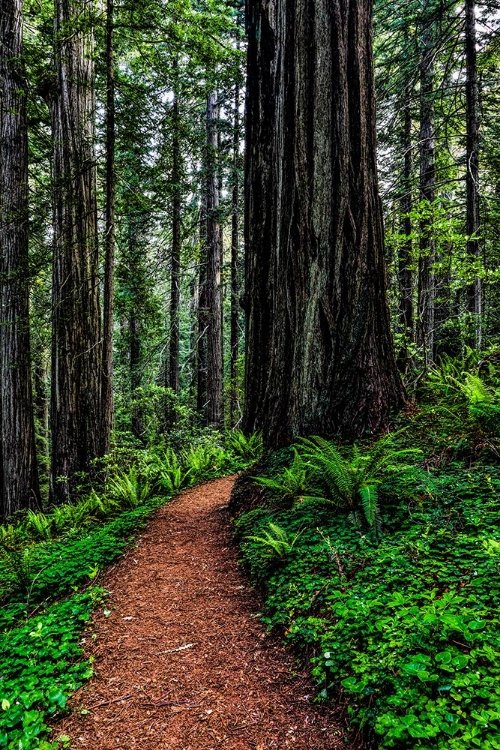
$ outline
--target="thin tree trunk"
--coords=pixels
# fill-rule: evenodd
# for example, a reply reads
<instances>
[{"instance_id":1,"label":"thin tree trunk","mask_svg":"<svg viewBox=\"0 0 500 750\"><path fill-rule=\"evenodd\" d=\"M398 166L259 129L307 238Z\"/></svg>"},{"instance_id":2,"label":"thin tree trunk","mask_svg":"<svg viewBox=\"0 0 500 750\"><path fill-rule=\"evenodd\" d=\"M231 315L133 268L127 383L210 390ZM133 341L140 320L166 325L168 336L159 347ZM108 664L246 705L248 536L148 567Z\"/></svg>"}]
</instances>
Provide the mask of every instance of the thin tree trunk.
<instances>
[{"instance_id":1,"label":"thin tree trunk","mask_svg":"<svg viewBox=\"0 0 500 750\"><path fill-rule=\"evenodd\" d=\"M52 502L59 503L68 500L77 483L76 473L93 471L92 461L101 453L100 429L101 363L97 228L96 179L94 141L94 51L91 24L91 4L85 0L55 0L55 54L56 82L51 101L53 146L54 198L53 316L52 323L51 420L52 452L50 490Z\"/></svg>"},{"instance_id":2,"label":"thin tree trunk","mask_svg":"<svg viewBox=\"0 0 500 750\"><path fill-rule=\"evenodd\" d=\"M26 105L26 83L21 61L23 46L23 6L21 0L4 0L0 16L0 287L0 308L1 458L0 517L7 517L19 509L33 507L39 503L39 487L36 454L32 386L29 318L28 217L28 151Z\"/></svg>"},{"instance_id":3,"label":"thin tree trunk","mask_svg":"<svg viewBox=\"0 0 500 750\"><path fill-rule=\"evenodd\" d=\"M181 162L179 120L179 104L177 91L174 92L172 126L173 131L172 150L172 173L173 191L172 214L172 241L171 264L170 297L170 333L168 379L167 384L177 395L179 391L179 334L180 312L180 265L181 243ZM173 415L170 410L166 420L171 423ZM174 69L177 69L177 61L174 61Z\"/></svg>"},{"instance_id":4,"label":"thin tree trunk","mask_svg":"<svg viewBox=\"0 0 500 750\"><path fill-rule=\"evenodd\" d=\"M407 83L404 88L405 100L403 104L403 128L401 144L403 157L403 172L401 186L402 194L400 199L401 221L401 233L404 237L399 252L398 262L399 300L399 319L404 338L404 342L398 356L398 365L400 370L404 372L408 365L408 346L413 340L414 315L413 310L413 274L412 267L413 257L411 212L412 208L412 152L411 129L412 125L411 108L411 84Z\"/></svg>"},{"instance_id":5,"label":"thin tree trunk","mask_svg":"<svg viewBox=\"0 0 500 750\"><path fill-rule=\"evenodd\" d=\"M250 0L247 5L248 53L246 192L246 289L247 332L245 430L261 430L269 447L287 443L299 434L358 436L385 428L391 411L403 403L404 395L393 352L387 302L381 206L378 195L375 150L375 121L370 0L342 4L333 0L276 0Z\"/></svg>"},{"instance_id":6,"label":"thin tree trunk","mask_svg":"<svg viewBox=\"0 0 500 750\"><path fill-rule=\"evenodd\" d=\"M422 349L425 368L429 367L434 357L434 313L435 283L433 267L435 260L435 244L431 204L435 198L435 158L434 135L434 36L433 23L426 20L422 34L422 46L420 68L420 196L424 213L420 223L420 248L418 290L418 309L417 342Z\"/></svg>"},{"instance_id":7,"label":"thin tree trunk","mask_svg":"<svg viewBox=\"0 0 500 750\"><path fill-rule=\"evenodd\" d=\"M101 450L102 455L109 453L111 432L114 418L113 379L113 333L114 287L115 231L115 102L114 40L114 0L107 0L106 35L106 64L107 80L106 103L106 205L105 228L105 254L103 304L102 382L101 387L101 415L102 419Z\"/></svg>"},{"instance_id":8,"label":"thin tree trunk","mask_svg":"<svg viewBox=\"0 0 500 750\"><path fill-rule=\"evenodd\" d=\"M222 305L221 282L222 250L220 240L220 231L218 215L219 200L217 171L216 167L217 131L215 125L217 111L216 102L217 94L213 93L207 98L207 139L205 173L206 183L206 280L204 292L204 300L206 320L206 390L205 421L207 425L219 429L223 427L223 357L222 334Z\"/></svg>"},{"instance_id":9,"label":"thin tree trunk","mask_svg":"<svg viewBox=\"0 0 500 750\"><path fill-rule=\"evenodd\" d=\"M201 416L202 422L206 423L207 385L207 341L208 319L207 284L207 228L206 205L206 181L203 180L201 209L200 214L200 249L198 274L197 297L198 302L197 311L197 396L197 412Z\"/></svg>"},{"instance_id":10,"label":"thin tree trunk","mask_svg":"<svg viewBox=\"0 0 500 750\"><path fill-rule=\"evenodd\" d=\"M481 249L478 234L480 230L479 162L479 90L477 73L475 0L465 0L465 33L466 67L467 74L466 83L466 148L467 170L466 175L467 209L466 214L467 250L470 261L476 264L481 258ZM480 277L476 276L474 281L467 289L468 309L474 316L474 334L473 338L476 348L480 349L482 344L482 329L481 324L482 302L482 286Z\"/></svg>"},{"instance_id":11,"label":"thin tree trunk","mask_svg":"<svg viewBox=\"0 0 500 750\"><path fill-rule=\"evenodd\" d=\"M238 380L239 376L238 367L239 343L239 231L239 164L240 124L239 120L240 94L239 81L235 87L234 108L233 157L232 215L231 236L231 307L230 330L230 423L232 427L237 422L239 409L238 396Z\"/></svg>"},{"instance_id":12,"label":"thin tree trunk","mask_svg":"<svg viewBox=\"0 0 500 750\"><path fill-rule=\"evenodd\" d=\"M141 375L142 353L140 325L134 309L131 309L129 317L129 356L131 397L133 401L137 399L137 389L140 388L142 379ZM131 423L132 427L132 432L137 439L143 440L143 427L142 408L140 404L134 403L132 407Z\"/></svg>"}]
</instances>

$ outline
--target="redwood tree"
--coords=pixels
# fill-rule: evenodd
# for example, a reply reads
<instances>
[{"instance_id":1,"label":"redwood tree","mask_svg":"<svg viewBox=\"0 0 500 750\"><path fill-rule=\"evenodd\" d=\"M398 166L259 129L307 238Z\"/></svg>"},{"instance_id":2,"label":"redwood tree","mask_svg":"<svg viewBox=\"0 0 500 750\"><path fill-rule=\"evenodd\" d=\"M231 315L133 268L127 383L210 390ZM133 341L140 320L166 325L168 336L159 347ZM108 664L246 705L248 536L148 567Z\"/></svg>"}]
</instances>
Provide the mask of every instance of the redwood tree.
<instances>
[{"instance_id":1,"label":"redwood tree","mask_svg":"<svg viewBox=\"0 0 500 750\"><path fill-rule=\"evenodd\" d=\"M1 420L0 517L8 516L20 508L33 507L39 500L38 476L36 459L30 353L28 267L28 153L26 103L26 84L22 67L22 0L3 0L0 16L0 348Z\"/></svg>"},{"instance_id":2,"label":"redwood tree","mask_svg":"<svg viewBox=\"0 0 500 750\"><path fill-rule=\"evenodd\" d=\"M248 60L246 195L246 280L247 340L245 424L247 431L262 430L267 445L276 446L288 442L297 434L315 433L354 436L386 427L390 412L403 404L404 394L395 362L389 328L381 208L378 196L375 147L375 113L372 59L371 0L341 3L337 0L249 0L247 8Z\"/></svg>"},{"instance_id":3,"label":"redwood tree","mask_svg":"<svg viewBox=\"0 0 500 750\"><path fill-rule=\"evenodd\" d=\"M55 66L56 78L51 98L51 112L53 141L54 211L53 301L51 399L52 457L50 490L53 503L68 500L75 483L75 473L91 471L93 460L101 451L100 418L101 363L97 231L96 183L94 141L94 70L91 19L92 4L84 0L55 0Z\"/></svg>"}]
</instances>

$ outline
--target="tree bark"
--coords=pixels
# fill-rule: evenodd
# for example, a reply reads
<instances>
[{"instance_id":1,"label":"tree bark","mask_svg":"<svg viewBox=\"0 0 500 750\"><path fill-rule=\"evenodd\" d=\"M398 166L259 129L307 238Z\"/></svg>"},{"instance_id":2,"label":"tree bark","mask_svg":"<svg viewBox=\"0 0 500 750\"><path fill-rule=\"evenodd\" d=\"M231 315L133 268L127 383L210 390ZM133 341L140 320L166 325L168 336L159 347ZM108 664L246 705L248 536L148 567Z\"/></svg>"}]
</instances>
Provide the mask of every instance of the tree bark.
<instances>
[{"instance_id":1,"label":"tree bark","mask_svg":"<svg viewBox=\"0 0 500 750\"><path fill-rule=\"evenodd\" d=\"M420 200L424 212L420 222L420 250L419 265L417 343L422 350L425 368L429 367L434 358L434 314L435 284L433 266L435 259L435 244L431 204L435 198L435 157L434 134L434 30L432 21L425 20L421 38L422 45L420 67Z\"/></svg>"},{"instance_id":2,"label":"tree bark","mask_svg":"<svg viewBox=\"0 0 500 750\"><path fill-rule=\"evenodd\" d=\"M179 120L179 104L177 91L175 91L172 107L172 176L173 190L172 213L172 242L170 292L170 329L169 352L169 363L167 384L177 395L179 392L179 334L180 312L180 265L181 243L181 162ZM177 67L177 61L174 61L174 71ZM167 419L171 421L171 413Z\"/></svg>"},{"instance_id":3,"label":"tree bark","mask_svg":"<svg viewBox=\"0 0 500 750\"><path fill-rule=\"evenodd\" d=\"M57 503L68 500L77 483L76 473L93 471L92 462L101 452L100 429L101 358L98 265L96 185L94 141L94 90L93 35L91 25L91 4L85 0L55 0L55 60L56 82L51 101L53 149L54 201L53 313L52 328L51 415L52 452L50 486L51 501Z\"/></svg>"},{"instance_id":4,"label":"tree bark","mask_svg":"<svg viewBox=\"0 0 500 750\"><path fill-rule=\"evenodd\" d=\"M222 333L222 299L221 280L222 252L218 212L219 202L218 180L216 164L217 142L217 133L216 124L217 108L216 104L217 96L215 92L207 98L207 139L205 175L206 179L206 279L204 299L206 318L206 392L205 421L208 426L218 429L223 428L223 356Z\"/></svg>"},{"instance_id":5,"label":"tree bark","mask_svg":"<svg viewBox=\"0 0 500 750\"><path fill-rule=\"evenodd\" d=\"M297 435L314 433L355 437L387 427L391 411L402 406L404 395L394 356L389 327L381 209L377 185L374 88L373 82L371 1L363 0L345 4L335 0L249 0L247 7L248 57L246 197L246 283L247 337L245 427L247 432L262 430L266 444L272 447L288 443Z\"/></svg>"},{"instance_id":6,"label":"tree bark","mask_svg":"<svg viewBox=\"0 0 500 750\"><path fill-rule=\"evenodd\" d=\"M465 40L466 62L466 158L467 162L466 181L466 199L467 203L466 216L467 250L470 261L476 264L481 258L481 249L478 234L480 230L479 162L479 130L480 126L479 111L479 90L477 72L475 0L465 0ZM471 338L476 347L480 350L482 343L482 328L481 324L482 302L482 285L480 277L476 276L475 281L467 288L468 309L470 313L474 315L474 334Z\"/></svg>"},{"instance_id":7,"label":"tree bark","mask_svg":"<svg viewBox=\"0 0 500 750\"><path fill-rule=\"evenodd\" d=\"M404 373L408 365L408 346L413 340L414 317L413 304L413 275L412 266L413 256L411 211L412 207L412 151L411 130L412 126L411 105L411 83L407 82L404 88L404 95L405 99L402 106L403 118L403 126L401 142L403 161L403 171L401 183L401 196L400 200L401 220L401 233L404 237L399 251L398 264L399 298L399 320L404 339L402 348L398 355L398 367Z\"/></svg>"},{"instance_id":8,"label":"tree bark","mask_svg":"<svg viewBox=\"0 0 500 750\"><path fill-rule=\"evenodd\" d=\"M102 365L101 396L101 455L106 455L110 450L111 431L113 427L114 415L113 382L113 338L114 290L115 232L115 198L116 188L115 165L115 82L114 59L114 0L107 0L106 29L106 179L105 251L103 303Z\"/></svg>"},{"instance_id":9,"label":"tree bark","mask_svg":"<svg viewBox=\"0 0 500 750\"><path fill-rule=\"evenodd\" d=\"M231 234L231 302L230 325L230 423L233 427L239 418L238 387L239 374L238 369L240 331L239 320L239 296L240 290L239 275L239 170L240 120L239 114L240 100L240 87L238 81L235 86L234 105L233 160L232 211Z\"/></svg>"},{"instance_id":10,"label":"tree bark","mask_svg":"<svg viewBox=\"0 0 500 750\"><path fill-rule=\"evenodd\" d=\"M0 517L6 518L19 509L32 507L40 503L35 440L31 369L29 314L28 221L28 151L26 105L26 82L21 61L23 46L23 0L4 0L0 16L0 289L0 376L1 456Z\"/></svg>"}]
</instances>

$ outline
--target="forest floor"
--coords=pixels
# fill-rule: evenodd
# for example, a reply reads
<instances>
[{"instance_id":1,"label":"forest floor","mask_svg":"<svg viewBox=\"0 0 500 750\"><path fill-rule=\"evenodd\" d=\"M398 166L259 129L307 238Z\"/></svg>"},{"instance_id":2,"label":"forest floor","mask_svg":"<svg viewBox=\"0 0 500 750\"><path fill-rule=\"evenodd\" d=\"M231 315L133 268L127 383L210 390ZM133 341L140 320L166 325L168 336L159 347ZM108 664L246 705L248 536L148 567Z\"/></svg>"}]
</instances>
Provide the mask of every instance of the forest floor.
<instances>
[{"instance_id":1,"label":"forest floor","mask_svg":"<svg viewBox=\"0 0 500 750\"><path fill-rule=\"evenodd\" d=\"M94 677L69 700L70 714L54 727L53 738L69 734L72 748L139 750L204 750L224 748L231 750L265 750L291 748L298 750L332 750L346 746L347 734L337 710L313 703L316 689L291 655L258 619L260 601L240 569L226 508L234 479L225 477L188 490L160 510L123 559L105 574L101 583L109 592L105 610L100 607L84 637L86 657L94 660Z\"/></svg>"}]
</instances>

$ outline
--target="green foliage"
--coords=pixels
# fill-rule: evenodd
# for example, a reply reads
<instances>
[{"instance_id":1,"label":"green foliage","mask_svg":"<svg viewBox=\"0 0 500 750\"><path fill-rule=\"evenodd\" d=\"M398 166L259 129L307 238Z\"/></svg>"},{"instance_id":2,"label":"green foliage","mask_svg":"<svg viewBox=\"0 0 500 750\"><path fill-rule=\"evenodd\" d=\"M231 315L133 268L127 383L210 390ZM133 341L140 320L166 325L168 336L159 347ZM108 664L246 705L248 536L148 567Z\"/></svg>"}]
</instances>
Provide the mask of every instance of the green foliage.
<instances>
[{"instance_id":1,"label":"green foliage","mask_svg":"<svg viewBox=\"0 0 500 750\"><path fill-rule=\"evenodd\" d=\"M300 535L300 531L291 538L286 530L271 522L270 520L268 524L269 530L263 530L263 536L248 536L247 541L253 541L263 548L262 556L271 560L275 560L284 561L290 554L296 542Z\"/></svg>"},{"instance_id":2,"label":"green foliage","mask_svg":"<svg viewBox=\"0 0 500 750\"><path fill-rule=\"evenodd\" d=\"M500 544L500 471L497 465L484 460L473 467L456 461L435 469L428 458L424 469L416 467L393 471L408 454L407 443L420 434L422 424L420 416L381 450L375 445L363 452L333 451L316 441L304 443L336 502L357 507L363 500L353 492L350 470L358 464L355 487L373 486L362 478L376 476L379 495L384 497L383 516L385 535L377 540L348 522L346 514L332 514L327 505L307 504L291 509L256 508L236 521L244 562L254 579L266 588L265 622L271 627L282 629L290 643L312 655L312 668L322 696L337 695L339 688L350 698L348 711L352 721L381 748L463 750L475 747L495 750L500 747L500 580L498 563ZM291 554L283 556L278 567L269 565L269 531L271 522L290 541L300 532ZM438 435L440 425L438 412L425 418ZM365 513L373 512L370 498L366 498Z\"/></svg>"},{"instance_id":3,"label":"green foliage","mask_svg":"<svg viewBox=\"0 0 500 750\"><path fill-rule=\"evenodd\" d=\"M257 462L261 458L263 451L263 442L261 433L254 433L249 436L245 435L242 430L227 431L224 438L224 442L226 449L238 459L245 463L250 465Z\"/></svg>"},{"instance_id":4,"label":"green foliage","mask_svg":"<svg viewBox=\"0 0 500 750\"><path fill-rule=\"evenodd\" d=\"M153 484L167 494L174 494L187 484L188 479L188 475L185 467L178 456L171 447L167 447L164 452L153 453L150 459L146 465L146 475Z\"/></svg>"},{"instance_id":5,"label":"green foliage","mask_svg":"<svg viewBox=\"0 0 500 750\"><path fill-rule=\"evenodd\" d=\"M108 483L108 489L112 497L123 506L131 508L136 508L144 504L149 498L151 494L150 486L148 482L137 470L135 466L132 466L127 473L123 472L117 474L110 479Z\"/></svg>"},{"instance_id":6,"label":"green foliage","mask_svg":"<svg viewBox=\"0 0 500 750\"><path fill-rule=\"evenodd\" d=\"M0 748L35 750L47 750L58 747L58 743L46 740L49 730L45 722L46 718L64 709L68 696L93 674L91 667L81 659L82 651L79 641L80 634L93 608L102 598L102 591L95 589L82 594L78 594L65 601L46 608L20 626L5 630L0 636Z\"/></svg>"},{"instance_id":7,"label":"green foliage","mask_svg":"<svg viewBox=\"0 0 500 750\"><path fill-rule=\"evenodd\" d=\"M317 502L326 503L350 512L359 524L361 512L370 527L380 527L380 515L377 486L382 481L378 478L388 470L397 471L407 471L409 467L400 463L401 458L420 453L417 449L395 449L393 445L394 437L390 436L382 439L363 451L354 444L349 458L344 458L334 444L318 436L301 439L299 443L300 454L309 468L311 479L326 490L325 496L305 496L301 503Z\"/></svg>"},{"instance_id":8,"label":"green foliage","mask_svg":"<svg viewBox=\"0 0 500 750\"><path fill-rule=\"evenodd\" d=\"M298 451L294 448L293 453L293 459L289 467L284 467L282 472L275 478L269 477L254 477L254 481L259 485L271 491L272 495L276 497L280 503L286 502L290 503L297 499L302 498L307 494L311 492L311 484L308 469Z\"/></svg>"}]
</instances>

